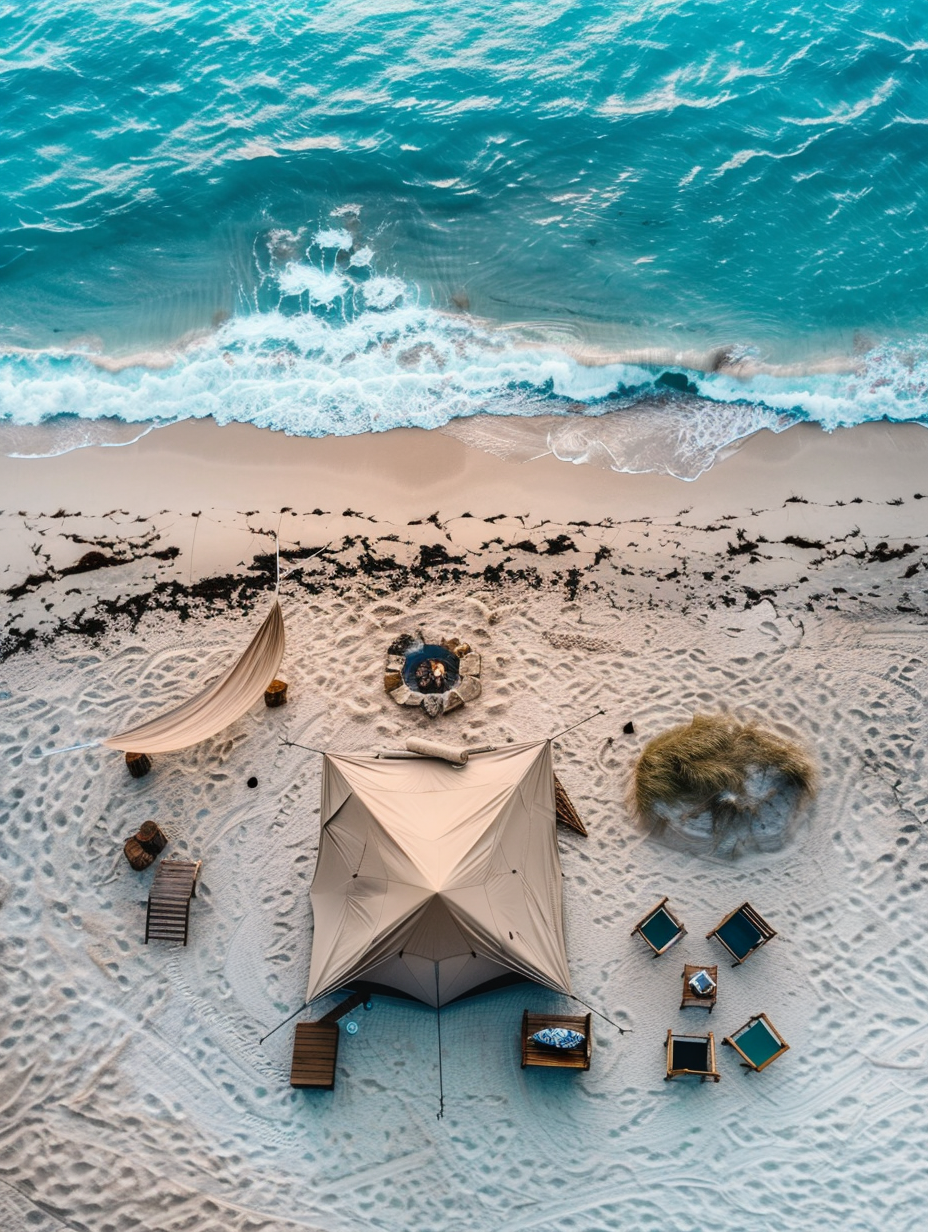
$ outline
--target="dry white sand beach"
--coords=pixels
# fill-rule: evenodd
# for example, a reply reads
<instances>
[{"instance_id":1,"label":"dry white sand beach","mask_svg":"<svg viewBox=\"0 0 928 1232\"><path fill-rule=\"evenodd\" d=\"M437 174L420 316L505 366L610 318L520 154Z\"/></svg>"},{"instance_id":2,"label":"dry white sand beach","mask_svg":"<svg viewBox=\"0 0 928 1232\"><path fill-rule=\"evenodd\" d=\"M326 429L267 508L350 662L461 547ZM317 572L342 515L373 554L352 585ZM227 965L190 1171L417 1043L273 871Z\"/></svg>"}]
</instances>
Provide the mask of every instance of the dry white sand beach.
<instances>
[{"instance_id":1,"label":"dry white sand beach","mask_svg":"<svg viewBox=\"0 0 928 1232\"><path fill-rule=\"evenodd\" d=\"M386 1232L569 1232L922 1228L928 1193L928 948L925 746L928 729L928 432L877 424L826 436L814 427L761 435L694 483L570 466L549 457L515 466L433 433L310 442L202 421L156 431L134 445L39 460L0 458L0 583L5 593L0 670L0 996L0 1229L381 1231ZM433 1010L379 997L342 1038L334 1092L291 1091L288 1081L293 1025L258 1039L303 1003L313 937L309 893L318 837L320 758L281 742L364 752L418 732L469 743L546 737L602 707L607 712L557 741L554 763L590 833L559 832L569 959L575 991L629 1032L596 1019L589 1073L520 1070L517 1038L523 1007L571 1013L563 997L526 984L464 1001L441 1012L445 1115L438 1120L438 1050ZM649 738L696 713L726 710L800 737L819 762L820 795L786 842L762 835L733 859L672 849L641 832L626 803L634 758ZM211 742L156 759L151 775L132 781L119 754L95 748L37 761L37 750L86 741L178 702L225 666L254 630L273 587L274 533L288 566L306 563L282 584L291 702L278 711L259 707ZM384 652L395 634L424 626L464 636L483 656L483 697L440 721L395 705L382 691ZM171 851L204 860L186 948L142 943L150 871L132 873L121 844L148 817L168 832ZM720 1047L720 1084L663 1082L666 1029L730 1031L765 1010L791 1049L763 1074L748 1074ZM769 919L779 936L736 971L704 934L747 898ZM630 929L666 893L689 934L657 961ZM683 962L719 963L719 998L713 1014L679 1008Z\"/></svg>"}]
</instances>

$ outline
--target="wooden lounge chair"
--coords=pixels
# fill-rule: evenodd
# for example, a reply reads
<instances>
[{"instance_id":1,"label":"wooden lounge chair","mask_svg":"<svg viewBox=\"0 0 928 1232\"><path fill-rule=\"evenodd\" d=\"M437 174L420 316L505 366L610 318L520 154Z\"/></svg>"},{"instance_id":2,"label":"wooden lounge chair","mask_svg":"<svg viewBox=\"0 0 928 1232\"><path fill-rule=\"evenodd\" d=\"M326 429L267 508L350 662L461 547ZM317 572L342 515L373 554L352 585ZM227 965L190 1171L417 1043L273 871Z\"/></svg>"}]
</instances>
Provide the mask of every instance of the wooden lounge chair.
<instances>
[{"instance_id":1,"label":"wooden lounge chair","mask_svg":"<svg viewBox=\"0 0 928 1232\"><path fill-rule=\"evenodd\" d=\"M759 1072L790 1049L788 1045L764 1013L752 1016L750 1020L730 1036L723 1038L722 1043L733 1047L742 1058L742 1066L749 1071Z\"/></svg>"},{"instance_id":2,"label":"wooden lounge chair","mask_svg":"<svg viewBox=\"0 0 928 1232\"><path fill-rule=\"evenodd\" d=\"M717 966L685 964L683 974L683 993L680 1009L694 1007L707 1008L711 1014L717 999ZM711 979L715 986L706 994L697 993L691 986L689 982L695 975L704 970Z\"/></svg>"},{"instance_id":3,"label":"wooden lounge chair","mask_svg":"<svg viewBox=\"0 0 928 1232\"><path fill-rule=\"evenodd\" d=\"M521 1066L556 1067L589 1070L592 1050L591 1013L585 1016L567 1016L531 1013L526 1009L523 1014L521 1037ZM565 1027L584 1034L583 1043L571 1049L561 1049L543 1045L532 1039L532 1035L547 1027Z\"/></svg>"},{"instance_id":4,"label":"wooden lounge chair","mask_svg":"<svg viewBox=\"0 0 928 1232\"><path fill-rule=\"evenodd\" d=\"M726 916L717 927L707 934L707 938L716 937L736 960L733 966L740 965L753 953L778 934L751 906L747 901Z\"/></svg>"},{"instance_id":5,"label":"wooden lounge chair","mask_svg":"<svg viewBox=\"0 0 928 1232\"><path fill-rule=\"evenodd\" d=\"M334 1089L338 1047L339 1029L337 1021L329 1022L298 1022L295 1034L291 1067L290 1086L298 1088Z\"/></svg>"},{"instance_id":6,"label":"wooden lounge chair","mask_svg":"<svg viewBox=\"0 0 928 1232\"><path fill-rule=\"evenodd\" d=\"M682 923L666 905L668 899L666 895L634 928L631 935L639 934L653 951L653 958L663 954L686 934L686 930Z\"/></svg>"},{"instance_id":7,"label":"wooden lounge chair","mask_svg":"<svg viewBox=\"0 0 928 1232\"><path fill-rule=\"evenodd\" d=\"M156 871L148 899L145 936L145 944L152 940L180 941L187 946L190 900L196 893L196 885L202 862L168 859L162 861Z\"/></svg>"},{"instance_id":8,"label":"wooden lounge chair","mask_svg":"<svg viewBox=\"0 0 928 1232\"><path fill-rule=\"evenodd\" d=\"M667 1070L664 1081L683 1076L699 1076L701 1081L709 1080L717 1082L721 1079L717 1069L714 1036L711 1031L705 1036L675 1035L669 1028L665 1045Z\"/></svg>"}]
</instances>

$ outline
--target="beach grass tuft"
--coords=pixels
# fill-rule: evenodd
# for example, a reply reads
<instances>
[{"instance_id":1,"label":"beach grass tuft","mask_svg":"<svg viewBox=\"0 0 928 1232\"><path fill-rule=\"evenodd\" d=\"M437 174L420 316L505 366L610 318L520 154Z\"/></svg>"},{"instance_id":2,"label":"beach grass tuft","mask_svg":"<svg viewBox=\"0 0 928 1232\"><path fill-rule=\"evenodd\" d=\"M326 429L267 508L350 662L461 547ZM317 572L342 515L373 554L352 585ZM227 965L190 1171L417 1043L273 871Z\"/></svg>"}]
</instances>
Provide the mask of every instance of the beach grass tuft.
<instances>
[{"instance_id":1,"label":"beach grass tuft","mask_svg":"<svg viewBox=\"0 0 928 1232\"><path fill-rule=\"evenodd\" d=\"M753 776L775 774L794 795L798 803L813 797L816 787L816 767L802 745L769 732L753 722L742 723L724 715L695 715L689 724L674 727L651 740L641 754L635 770L634 801L639 816L646 821L659 824L666 819L666 809L682 805L710 811L719 831L729 825L733 814L753 810L752 794L748 787Z\"/></svg>"}]
</instances>

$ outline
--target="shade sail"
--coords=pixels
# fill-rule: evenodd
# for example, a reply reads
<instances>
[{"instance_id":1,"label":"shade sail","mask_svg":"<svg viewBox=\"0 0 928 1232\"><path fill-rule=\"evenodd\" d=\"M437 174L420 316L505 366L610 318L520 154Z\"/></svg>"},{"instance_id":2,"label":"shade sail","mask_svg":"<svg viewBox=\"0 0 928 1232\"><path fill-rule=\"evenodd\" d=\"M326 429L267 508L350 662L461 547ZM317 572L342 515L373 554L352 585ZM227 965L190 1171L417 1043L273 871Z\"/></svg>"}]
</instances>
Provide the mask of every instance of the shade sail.
<instances>
[{"instance_id":1,"label":"shade sail","mask_svg":"<svg viewBox=\"0 0 928 1232\"><path fill-rule=\"evenodd\" d=\"M545 742L512 746L471 756L461 769L435 759L381 760L374 757L330 754L324 757L319 853L311 891L315 930L307 1000L362 982L437 1006L477 991L504 976L522 976L564 993L570 990L563 925L561 875L556 837L554 782L550 745Z\"/></svg>"},{"instance_id":2,"label":"shade sail","mask_svg":"<svg viewBox=\"0 0 928 1232\"><path fill-rule=\"evenodd\" d=\"M148 722L106 738L100 742L108 747L128 752L163 753L182 749L211 737L239 718L257 701L274 678L284 654L285 644L284 624L279 602L275 599L270 611L243 654L233 666L202 692L174 709Z\"/></svg>"}]
</instances>

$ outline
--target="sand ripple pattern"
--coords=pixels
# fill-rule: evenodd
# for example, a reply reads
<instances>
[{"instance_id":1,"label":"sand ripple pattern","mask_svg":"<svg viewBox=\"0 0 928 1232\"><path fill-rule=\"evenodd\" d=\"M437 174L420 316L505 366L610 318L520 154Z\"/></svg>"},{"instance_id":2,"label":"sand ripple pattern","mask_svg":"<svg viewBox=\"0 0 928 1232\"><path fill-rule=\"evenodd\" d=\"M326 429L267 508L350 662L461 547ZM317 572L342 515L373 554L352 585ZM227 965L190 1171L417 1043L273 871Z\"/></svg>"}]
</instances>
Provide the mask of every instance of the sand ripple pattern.
<instances>
[{"instance_id":1,"label":"sand ripple pattern","mask_svg":"<svg viewBox=\"0 0 928 1232\"><path fill-rule=\"evenodd\" d=\"M560 579L406 581L395 587L324 564L315 589L294 585L286 606L291 703L283 710L256 709L213 741L158 760L150 777L130 781L118 756L98 749L32 763L31 750L133 709L141 698L182 699L254 617L150 612L135 623L117 613L105 640L61 634L44 651L11 655L0 678L0 750L5 768L0 820L0 975L4 1012L0 1036L0 1225L11 1232L93 1229L441 1232L690 1232L703 1198L714 1228L905 1230L923 1226L928 1065L925 750L928 628L920 612L897 611L918 544L904 561L833 559L815 574L808 561L833 549L790 546L765 571L780 578L774 597L725 605L708 582L699 604L679 578L653 590L685 553L692 571L720 552L747 588L759 566L725 548L767 537L756 554L773 553L777 512L734 529L700 533L701 559L685 524L572 528L588 564L606 539L617 554L586 570L572 593L559 555ZM540 989L514 988L448 1008L442 1016L446 1118L437 1121L436 1022L428 1008L377 1000L353 1037L343 1033L334 1093L292 1092L287 1083L291 1029L257 1040L302 1002L313 934L308 890L318 838L318 758L278 741L363 750L430 727L426 716L399 710L381 691L382 650L396 632L419 624L464 632L484 657L485 696L443 724L454 740L499 742L550 734L601 705L609 712L557 743L556 767L587 823L590 838L560 834L569 955L576 991L632 1032L623 1036L597 1022L593 1068L582 1076L520 1070L516 1035L523 1006L565 1010L563 999ZM624 802L634 755L649 737L696 711L722 707L801 733L821 759L822 790L791 846L732 860L698 858L657 846L635 827ZM769 1072L745 1077L724 1049L722 1083L692 1088L662 1082L664 1032L705 1021L678 1011L683 961L719 961L721 993L710 1023L718 1038L763 1008L793 1047ZM121 857L121 840L150 816L170 835L172 851L205 861L187 949L142 944L149 873L132 874ZM742 969L731 972L704 932L748 896L781 934ZM690 931L672 955L654 963L628 933L642 910L667 893ZM843 596L807 607L824 569L883 591L865 610ZM454 550L468 559L497 534L510 546L518 526L460 521ZM411 554L438 531L434 525L402 529ZM142 586L152 563L127 562L125 587ZM520 528L539 548L570 528ZM386 529L348 519L372 538Z\"/></svg>"}]
</instances>

